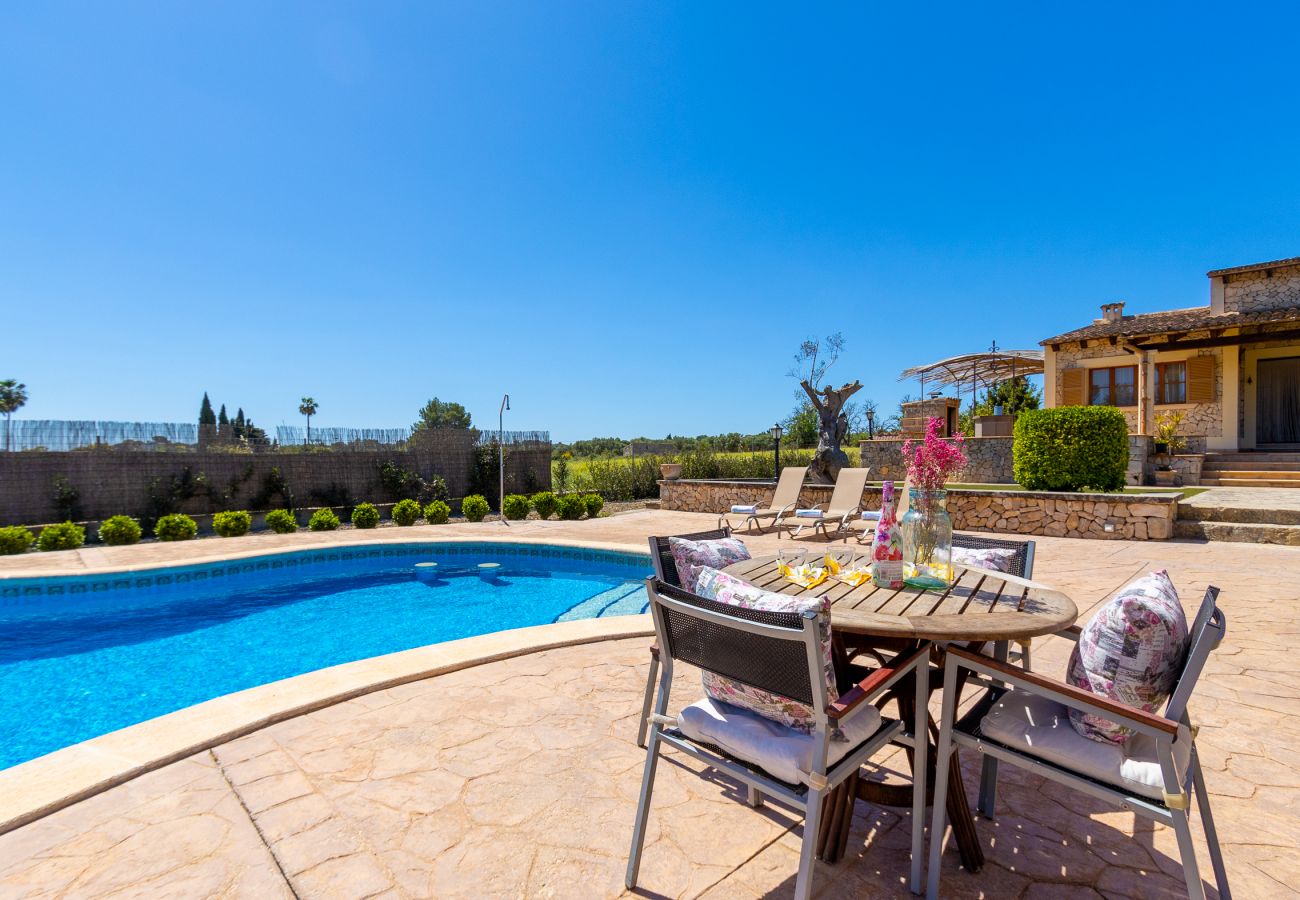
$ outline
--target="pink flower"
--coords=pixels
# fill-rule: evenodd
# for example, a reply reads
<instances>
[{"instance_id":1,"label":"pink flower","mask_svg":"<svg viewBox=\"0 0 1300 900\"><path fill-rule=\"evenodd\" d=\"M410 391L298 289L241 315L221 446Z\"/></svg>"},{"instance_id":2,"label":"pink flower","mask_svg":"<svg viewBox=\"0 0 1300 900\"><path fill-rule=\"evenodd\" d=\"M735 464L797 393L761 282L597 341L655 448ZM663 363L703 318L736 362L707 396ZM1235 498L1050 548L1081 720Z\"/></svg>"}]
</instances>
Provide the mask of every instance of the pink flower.
<instances>
[{"instance_id":1,"label":"pink flower","mask_svg":"<svg viewBox=\"0 0 1300 900\"><path fill-rule=\"evenodd\" d=\"M967 457L962 446L964 439L962 435L957 435L950 441L941 437L942 420L937 417L931 417L928 422L924 441L919 443L909 439L904 443L903 452L911 486L923 490L942 490L946 482L966 466Z\"/></svg>"}]
</instances>

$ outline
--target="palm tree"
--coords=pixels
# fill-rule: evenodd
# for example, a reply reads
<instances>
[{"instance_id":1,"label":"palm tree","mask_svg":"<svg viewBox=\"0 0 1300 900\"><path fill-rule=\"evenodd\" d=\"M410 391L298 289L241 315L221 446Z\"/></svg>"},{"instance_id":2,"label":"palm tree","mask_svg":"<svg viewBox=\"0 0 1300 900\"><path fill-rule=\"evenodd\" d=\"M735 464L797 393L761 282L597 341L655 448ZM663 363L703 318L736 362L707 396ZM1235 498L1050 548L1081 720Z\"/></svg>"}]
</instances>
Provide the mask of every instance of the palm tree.
<instances>
[{"instance_id":1,"label":"palm tree","mask_svg":"<svg viewBox=\"0 0 1300 900\"><path fill-rule=\"evenodd\" d=\"M0 411L5 415L6 421L5 448L6 453L10 450L11 415L27 402L28 396L25 384L19 383L14 379L0 380Z\"/></svg>"},{"instance_id":2,"label":"palm tree","mask_svg":"<svg viewBox=\"0 0 1300 900\"><path fill-rule=\"evenodd\" d=\"M318 404L312 397L303 397L299 407L299 412L305 416L307 420L307 434L306 443L310 444L310 419L318 410Z\"/></svg>"}]
</instances>

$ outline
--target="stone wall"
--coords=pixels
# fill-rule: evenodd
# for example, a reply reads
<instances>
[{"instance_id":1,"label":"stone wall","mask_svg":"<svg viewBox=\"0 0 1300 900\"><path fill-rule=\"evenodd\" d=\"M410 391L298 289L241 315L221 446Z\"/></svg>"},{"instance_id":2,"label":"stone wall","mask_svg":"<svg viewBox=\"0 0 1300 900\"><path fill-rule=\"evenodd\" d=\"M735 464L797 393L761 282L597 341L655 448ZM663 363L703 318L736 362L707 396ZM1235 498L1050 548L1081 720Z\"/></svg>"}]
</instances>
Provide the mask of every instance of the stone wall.
<instances>
[{"instance_id":1,"label":"stone wall","mask_svg":"<svg viewBox=\"0 0 1300 900\"><path fill-rule=\"evenodd\" d=\"M1224 276L1223 294L1225 311L1258 311L1300 307L1300 266L1289 266L1273 270L1245 272Z\"/></svg>"},{"instance_id":2,"label":"stone wall","mask_svg":"<svg viewBox=\"0 0 1300 900\"><path fill-rule=\"evenodd\" d=\"M452 498L462 497L471 489L475 450L471 433L450 431L402 450L335 450L312 452L235 453L214 451L170 452L94 449L74 451L0 453L0 524L38 524L62 520L54 501L55 479L60 477L79 494L80 518L93 521L117 514L149 516L158 508L152 497L173 500L178 511L199 515L223 509L255 508L259 493L265 496L272 469L278 469L300 507L364 501L379 502L391 500L380 479L380 466L386 461L427 478L437 475L445 479ZM507 447L506 492L548 489L551 484L550 445L536 446ZM268 502L274 507L284 504L278 494Z\"/></svg>"},{"instance_id":3,"label":"stone wall","mask_svg":"<svg viewBox=\"0 0 1300 900\"><path fill-rule=\"evenodd\" d=\"M1014 439L1010 437L966 438L963 444L968 457L968 465L955 480L962 483L1003 484L1014 483L1012 454ZM902 449L904 441L893 439L877 439L860 443L860 465L870 467L873 479L903 481L906 471Z\"/></svg>"},{"instance_id":4,"label":"stone wall","mask_svg":"<svg viewBox=\"0 0 1300 900\"><path fill-rule=\"evenodd\" d=\"M956 529L967 531L992 531L1002 533L1107 539L1168 540L1177 514L1177 494L1102 494L977 490L953 490L949 492L949 511ZM769 503L775 490L773 482L679 480L660 482L661 508L719 514L727 512L732 504ZM805 485L798 501L801 507L829 502L832 486ZM879 487L867 487L862 498L863 509L879 509L881 500ZM739 526L744 517L733 516L733 525Z\"/></svg>"}]
</instances>

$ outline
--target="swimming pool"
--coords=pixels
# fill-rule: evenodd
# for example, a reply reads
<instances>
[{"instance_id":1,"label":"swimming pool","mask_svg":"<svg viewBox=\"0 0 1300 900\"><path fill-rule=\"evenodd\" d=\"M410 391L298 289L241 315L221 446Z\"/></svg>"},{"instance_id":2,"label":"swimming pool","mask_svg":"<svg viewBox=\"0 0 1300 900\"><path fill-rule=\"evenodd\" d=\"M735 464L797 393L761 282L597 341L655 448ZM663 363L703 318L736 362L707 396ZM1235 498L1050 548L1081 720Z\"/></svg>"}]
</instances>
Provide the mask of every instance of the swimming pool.
<instances>
[{"instance_id":1,"label":"swimming pool","mask_svg":"<svg viewBox=\"0 0 1300 900\"><path fill-rule=\"evenodd\" d=\"M333 665L425 645L508 629L576 619L641 613L647 604L643 580L650 570L648 555L545 545L459 542L346 547L278 554L218 563L108 575L0 580L0 768L215 697Z\"/></svg>"}]
</instances>

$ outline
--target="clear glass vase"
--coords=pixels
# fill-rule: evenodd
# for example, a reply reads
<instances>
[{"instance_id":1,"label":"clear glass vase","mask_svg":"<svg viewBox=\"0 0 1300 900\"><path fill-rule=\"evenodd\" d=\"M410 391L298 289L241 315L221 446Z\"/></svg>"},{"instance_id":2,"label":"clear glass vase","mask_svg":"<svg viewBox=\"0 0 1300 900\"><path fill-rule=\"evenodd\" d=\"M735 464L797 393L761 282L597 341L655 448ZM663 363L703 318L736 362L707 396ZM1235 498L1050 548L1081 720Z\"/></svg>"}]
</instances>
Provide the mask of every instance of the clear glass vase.
<instances>
[{"instance_id":1,"label":"clear glass vase","mask_svg":"<svg viewBox=\"0 0 1300 900\"><path fill-rule=\"evenodd\" d=\"M909 488L909 508L900 523L903 552L905 581L910 585L926 588L948 588L954 581L954 572L952 561L952 522L947 509L947 494L945 490L929 490Z\"/></svg>"}]
</instances>

